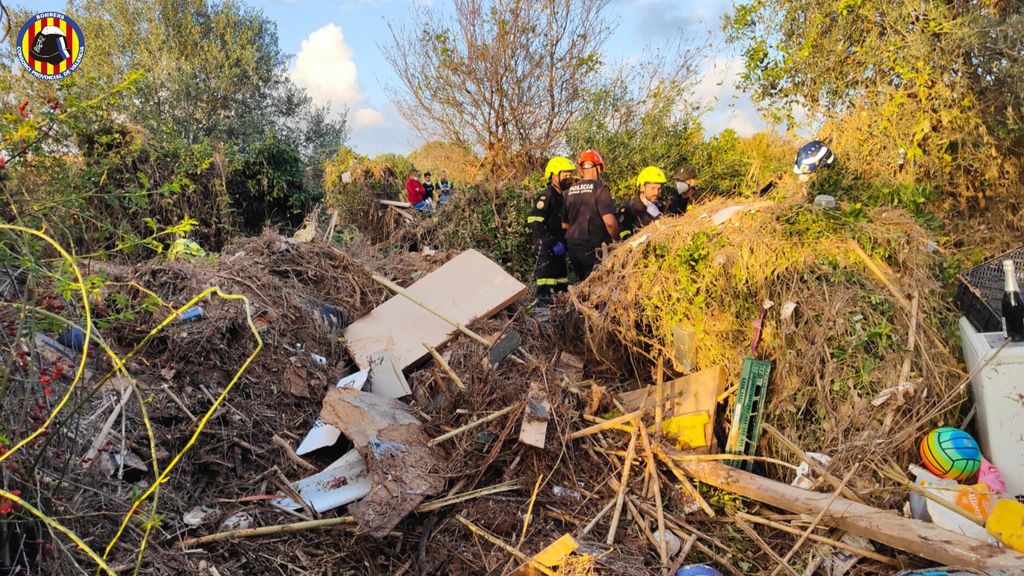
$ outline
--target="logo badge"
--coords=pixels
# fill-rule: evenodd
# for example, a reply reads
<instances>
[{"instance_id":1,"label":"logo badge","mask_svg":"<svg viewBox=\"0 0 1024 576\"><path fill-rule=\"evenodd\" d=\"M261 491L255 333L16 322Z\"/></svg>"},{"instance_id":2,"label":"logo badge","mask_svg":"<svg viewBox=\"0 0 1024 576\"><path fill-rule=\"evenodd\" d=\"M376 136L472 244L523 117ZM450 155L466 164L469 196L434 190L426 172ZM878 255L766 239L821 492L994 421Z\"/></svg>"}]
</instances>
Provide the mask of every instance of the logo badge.
<instances>
[{"instance_id":1,"label":"logo badge","mask_svg":"<svg viewBox=\"0 0 1024 576\"><path fill-rule=\"evenodd\" d=\"M58 80L66 77L78 68L85 53L85 39L79 27L72 19L61 13L55 12L43 12L32 16L21 28L18 38L18 51L21 62L33 76L46 80Z\"/></svg>"}]
</instances>

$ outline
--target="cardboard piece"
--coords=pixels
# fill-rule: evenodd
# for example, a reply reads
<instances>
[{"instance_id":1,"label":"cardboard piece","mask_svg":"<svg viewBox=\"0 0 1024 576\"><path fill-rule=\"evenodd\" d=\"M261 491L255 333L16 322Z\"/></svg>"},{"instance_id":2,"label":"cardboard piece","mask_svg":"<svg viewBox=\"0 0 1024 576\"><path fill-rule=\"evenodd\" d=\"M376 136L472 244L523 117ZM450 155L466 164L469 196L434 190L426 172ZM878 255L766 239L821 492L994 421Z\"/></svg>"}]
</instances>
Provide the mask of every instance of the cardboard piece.
<instances>
[{"instance_id":1,"label":"cardboard piece","mask_svg":"<svg viewBox=\"0 0 1024 576\"><path fill-rule=\"evenodd\" d=\"M525 444L544 449L548 423L551 413L551 407L546 394L538 384L535 382L530 385L519 437L519 441Z\"/></svg>"},{"instance_id":2,"label":"cardboard piece","mask_svg":"<svg viewBox=\"0 0 1024 576\"><path fill-rule=\"evenodd\" d=\"M297 455L304 455L319 449L332 446L340 439L341 431L335 427L325 424L322 419L317 418L312 427L295 451ZM336 388L348 388L359 390L363 388L368 378L368 370L362 370L351 375L344 377L336 384Z\"/></svg>"},{"instance_id":3,"label":"cardboard piece","mask_svg":"<svg viewBox=\"0 0 1024 576\"><path fill-rule=\"evenodd\" d=\"M354 448L320 472L291 484L300 497L319 513L325 512L363 498L370 491L371 483L370 475L365 462ZM296 511L302 508L301 504L288 497L273 501L282 507Z\"/></svg>"},{"instance_id":4,"label":"cardboard piece","mask_svg":"<svg viewBox=\"0 0 1024 576\"><path fill-rule=\"evenodd\" d=\"M429 440L417 417L410 412L408 406L394 399L356 390L334 388L325 397L321 417L326 424L334 426L349 438L365 461L370 474L371 486L366 496L358 502L349 506L349 511L362 530L377 538L385 536L426 497L442 490L445 484L444 463L436 450L427 445Z\"/></svg>"},{"instance_id":5,"label":"cardboard piece","mask_svg":"<svg viewBox=\"0 0 1024 576\"><path fill-rule=\"evenodd\" d=\"M719 365L664 383L665 402L664 413L666 419L676 416L681 416L697 412L707 412L709 419L705 426L705 439L710 443L713 439L713 429L717 405L717 398L725 389L724 371ZM640 409L645 393L647 396L646 407L652 411L657 402L655 386L650 386L621 394L619 398L626 410L631 412Z\"/></svg>"},{"instance_id":6,"label":"cardboard piece","mask_svg":"<svg viewBox=\"0 0 1024 576\"><path fill-rule=\"evenodd\" d=\"M370 361L369 374L370 389L373 393L390 398L400 398L411 394L411 390L401 369L396 365L393 354L388 349L371 355Z\"/></svg>"},{"instance_id":7,"label":"cardboard piece","mask_svg":"<svg viewBox=\"0 0 1024 576\"><path fill-rule=\"evenodd\" d=\"M462 325L467 325L478 319L488 317L506 307L526 292L526 286L505 272L500 266L474 250L468 250L406 288L409 294L433 307L452 321ZM371 355L383 350L391 351L398 369L403 370L427 355L424 342L439 350L456 332L455 327L401 295L396 295L362 318L349 325L345 332L346 347L360 368L369 368Z\"/></svg>"}]
</instances>

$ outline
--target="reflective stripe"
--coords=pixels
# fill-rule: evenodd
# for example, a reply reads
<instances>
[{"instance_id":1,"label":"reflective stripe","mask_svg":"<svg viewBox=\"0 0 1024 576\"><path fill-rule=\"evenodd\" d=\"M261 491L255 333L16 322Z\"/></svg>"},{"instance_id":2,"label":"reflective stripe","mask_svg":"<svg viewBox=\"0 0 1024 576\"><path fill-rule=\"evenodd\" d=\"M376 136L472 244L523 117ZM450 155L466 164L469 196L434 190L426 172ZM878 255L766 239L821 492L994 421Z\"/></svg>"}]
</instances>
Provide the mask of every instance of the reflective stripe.
<instances>
[{"instance_id":1,"label":"reflective stripe","mask_svg":"<svg viewBox=\"0 0 1024 576\"><path fill-rule=\"evenodd\" d=\"M542 216L528 216L527 219L527 223L542 222L546 219Z\"/></svg>"},{"instance_id":2,"label":"reflective stripe","mask_svg":"<svg viewBox=\"0 0 1024 576\"><path fill-rule=\"evenodd\" d=\"M567 278L558 278L557 280L556 278L556 283L563 284L567 284L569 283L569 279Z\"/></svg>"},{"instance_id":3,"label":"reflective stripe","mask_svg":"<svg viewBox=\"0 0 1024 576\"><path fill-rule=\"evenodd\" d=\"M622 230L619 235L621 239L625 238L631 234L632 232L629 230Z\"/></svg>"},{"instance_id":4,"label":"reflective stripe","mask_svg":"<svg viewBox=\"0 0 1024 576\"><path fill-rule=\"evenodd\" d=\"M568 284L569 282L568 278L562 277L564 278L537 278L536 283L537 286L554 286L560 284Z\"/></svg>"}]
</instances>

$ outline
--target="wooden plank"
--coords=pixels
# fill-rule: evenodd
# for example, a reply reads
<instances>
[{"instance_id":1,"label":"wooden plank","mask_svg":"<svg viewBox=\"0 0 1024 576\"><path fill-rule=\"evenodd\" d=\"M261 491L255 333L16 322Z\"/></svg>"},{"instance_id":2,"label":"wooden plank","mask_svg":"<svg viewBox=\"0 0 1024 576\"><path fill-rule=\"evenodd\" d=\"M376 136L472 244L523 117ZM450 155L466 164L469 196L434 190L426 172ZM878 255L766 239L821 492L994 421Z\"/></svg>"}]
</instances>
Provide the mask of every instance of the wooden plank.
<instances>
[{"instance_id":1,"label":"wooden plank","mask_svg":"<svg viewBox=\"0 0 1024 576\"><path fill-rule=\"evenodd\" d=\"M537 382L533 382L528 393L518 441L528 445L543 449L545 445L546 434L551 411L551 406L544 391Z\"/></svg>"},{"instance_id":2,"label":"wooden plank","mask_svg":"<svg viewBox=\"0 0 1024 576\"><path fill-rule=\"evenodd\" d=\"M456 323L466 325L480 318L486 318L506 307L526 292L526 286L508 274L497 264L475 250L468 250L408 287L407 291L416 298L427 303ZM400 295L396 295L348 327L345 332L346 347L360 368L368 369L370 356L385 348L393 353L397 367L402 370L423 358L427 353L424 343L438 349L450 339L456 330L453 326Z\"/></svg>"},{"instance_id":3,"label":"wooden plank","mask_svg":"<svg viewBox=\"0 0 1024 576\"><path fill-rule=\"evenodd\" d=\"M1003 549L921 521L902 517L891 511L877 509L839 497L829 506L832 495L808 491L762 477L716 462L678 462L691 477L716 487L793 513L813 515L822 514L821 523L840 529L945 565L982 570L996 568L1019 570L1024 564L1024 554Z\"/></svg>"},{"instance_id":4,"label":"wooden plank","mask_svg":"<svg viewBox=\"0 0 1024 576\"><path fill-rule=\"evenodd\" d=\"M371 355L370 361L369 378L372 392L390 398L401 398L411 394L411 390L401 369L396 365L393 354L388 349Z\"/></svg>"},{"instance_id":5,"label":"wooden plank","mask_svg":"<svg viewBox=\"0 0 1024 576\"><path fill-rule=\"evenodd\" d=\"M724 372L719 365L664 383L663 392L666 407L665 418L703 411L708 412L709 420L705 427L705 437L710 445L713 441L713 430L717 405L717 397L725 388ZM641 409L641 401L646 397L643 409L653 409L657 403L657 389L654 385L627 392L619 395L619 399L626 410L633 411Z\"/></svg>"}]
</instances>

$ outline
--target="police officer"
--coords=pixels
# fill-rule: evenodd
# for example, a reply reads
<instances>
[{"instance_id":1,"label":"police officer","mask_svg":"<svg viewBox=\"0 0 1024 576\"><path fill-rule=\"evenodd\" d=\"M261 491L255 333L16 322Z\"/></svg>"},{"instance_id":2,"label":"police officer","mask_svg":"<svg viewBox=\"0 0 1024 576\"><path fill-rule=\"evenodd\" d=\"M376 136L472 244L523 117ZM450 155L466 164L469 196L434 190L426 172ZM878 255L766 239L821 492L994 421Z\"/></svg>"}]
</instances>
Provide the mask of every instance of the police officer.
<instances>
[{"instance_id":1,"label":"police officer","mask_svg":"<svg viewBox=\"0 0 1024 576\"><path fill-rule=\"evenodd\" d=\"M563 193L572 186L575 167L569 158L555 156L551 158L546 165L545 172L546 187L538 193L527 219L528 226L531 230L536 254L536 264L535 271L538 299L543 303L548 303L552 293L565 291L568 286L566 255L565 232L562 227L561 216L564 203Z\"/></svg>"},{"instance_id":2,"label":"police officer","mask_svg":"<svg viewBox=\"0 0 1024 576\"><path fill-rule=\"evenodd\" d=\"M566 232L567 251L574 270L581 281L585 280L598 262L598 248L618 238L618 225L615 208L609 187L600 181L600 175L603 171L603 161L597 152L591 149L583 152L579 158L582 180L573 185L566 193L565 204L562 215L562 224Z\"/></svg>"},{"instance_id":3,"label":"police officer","mask_svg":"<svg viewBox=\"0 0 1024 576\"><path fill-rule=\"evenodd\" d=\"M633 195L627 204L619 210L620 238L626 238L641 228L660 218L665 207L659 200L659 195L663 186L666 182L665 173L660 169L653 166L647 166L641 170L636 178L637 193Z\"/></svg>"}]
</instances>

